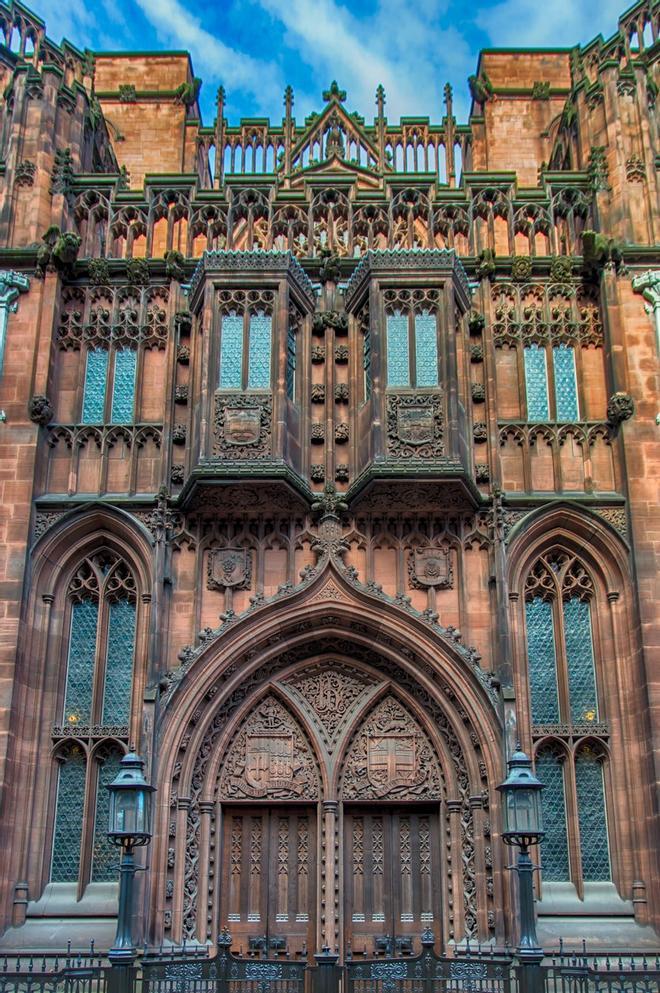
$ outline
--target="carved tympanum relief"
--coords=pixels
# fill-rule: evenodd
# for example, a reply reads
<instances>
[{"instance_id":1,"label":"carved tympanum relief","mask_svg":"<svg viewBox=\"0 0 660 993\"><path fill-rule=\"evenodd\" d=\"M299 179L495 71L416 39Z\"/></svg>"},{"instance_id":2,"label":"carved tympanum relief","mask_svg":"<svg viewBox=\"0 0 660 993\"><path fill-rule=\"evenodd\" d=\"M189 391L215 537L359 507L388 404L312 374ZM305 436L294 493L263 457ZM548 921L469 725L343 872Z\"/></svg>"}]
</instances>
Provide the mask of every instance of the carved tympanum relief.
<instances>
[{"instance_id":1,"label":"carved tympanum relief","mask_svg":"<svg viewBox=\"0 0 660 993\"><path fill-rule=\"evenodd\" d=\"M311 708L328 736L327 742L329 746L335 743L345 725L346 717L355 702L373 685L372 681L346 666L337 663L295 676L288 685L295 695L301 699L301 703Z\"/></svg>"},{"instance_id":2,"label":"carved tympanum relief","mask_svg":"<svg viewBox=\"0 0 660 993\"><path fill-rule=\"evenodd\" d=\"M250 799L267 797L273 799L298 799L304 796L306 800L318 797L319 786L315 760L310 746L294 718L276 698L269 696L260 703L240 729L232 743L222 767L218 792L221 799Z\"/></svg>"},{"instance_id":3,"label":"carved tympanum relief","mask_svg":"<svg viewBox=\"0 0 660 993\"><path fill-rule=\"evenodd\" d=\"M387 696L361 726L351 744L346 760L342 778L341 793L343 799L400 799L409 798L440 799L442 791L442 776L433 748L428 738L410 714L396 698Z\"/></svg>"}]
</instances>

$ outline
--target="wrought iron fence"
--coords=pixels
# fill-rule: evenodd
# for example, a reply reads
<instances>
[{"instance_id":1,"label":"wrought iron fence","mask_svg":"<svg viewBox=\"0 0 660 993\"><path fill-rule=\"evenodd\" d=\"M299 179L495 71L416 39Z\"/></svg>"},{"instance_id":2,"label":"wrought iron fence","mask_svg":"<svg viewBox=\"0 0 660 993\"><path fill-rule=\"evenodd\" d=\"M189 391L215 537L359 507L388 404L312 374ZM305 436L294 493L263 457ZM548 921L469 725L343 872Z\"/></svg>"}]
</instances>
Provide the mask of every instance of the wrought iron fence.
<instances>
[{"instance_id":1,"label":"wrought iron fence","mask_svg":"<svg viewBox=\"0 0 660 993\"><path fill-rule=\"evenodd\" d=\"M108 969L104 967L102 958L96 955L93 941L87 953L78 952L72 953L70 941L66 953L59 955L28 955L4 956L0 961L0 993L107 993L108 985Z\"/></svg>"}]
</instances>

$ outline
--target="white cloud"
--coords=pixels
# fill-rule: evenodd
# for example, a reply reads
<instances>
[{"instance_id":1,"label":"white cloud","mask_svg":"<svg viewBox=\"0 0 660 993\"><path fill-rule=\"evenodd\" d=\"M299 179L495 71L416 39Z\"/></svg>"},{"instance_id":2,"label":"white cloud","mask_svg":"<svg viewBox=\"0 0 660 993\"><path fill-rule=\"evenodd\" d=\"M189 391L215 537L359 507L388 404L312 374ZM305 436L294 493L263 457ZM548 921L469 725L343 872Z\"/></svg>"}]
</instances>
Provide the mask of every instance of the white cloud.
<instances>
[{"instance_id":1,"label":"white cloud","mask_svg":"<svg viewBox=\"0 0 660 993\"><path fill-rule=\"evenodd\" d=\"M229 90L240 90L254 96L259 110L272 105L273 92L282 93L284 88L278 69L273 63L256 59L246 53L230 47L204 29L199 19L194 16L177 0L136 0L138 6L152 25L159 39L177 49L185 48L190 51L195 69L207 82L221 83Z\"/></svg>"},{"instance_id":2,"label":"white cloud","mask_svg":"<svg viewBox=\"0 0 660 993\"><path fill-rule=\"evenodd\" d=\"M625 5L618 0L555 0L551 3L540 3L536 0L505 0L493 6L479 8L475 21L489 36L493 45L502 46L572 47L590 40L600 32L607 38L616 30L618 18Z\"/></svg>"}]
</instances>

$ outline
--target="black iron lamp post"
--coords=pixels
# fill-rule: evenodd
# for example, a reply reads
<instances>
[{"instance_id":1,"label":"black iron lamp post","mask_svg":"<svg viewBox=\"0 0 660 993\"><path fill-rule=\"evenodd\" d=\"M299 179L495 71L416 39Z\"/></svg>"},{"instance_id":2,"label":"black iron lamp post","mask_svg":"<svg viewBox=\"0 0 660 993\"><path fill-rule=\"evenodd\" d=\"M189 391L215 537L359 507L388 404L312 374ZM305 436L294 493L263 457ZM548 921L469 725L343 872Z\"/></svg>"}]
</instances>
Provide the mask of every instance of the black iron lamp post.
<instances>
[{"instance_id":1,"label":"black iron lamp post","mask_svg":"<svg viewBox=\"0 0 660 993\"><path fill-rule=\"evenodd\" d=\"M539 946L536 931L534 907L533 874L536 868L532 862L529 852L530 846L540 841L544 836L542 819L541 792L545 787L533 774L531 759L518 747L508 763L508 775L505 781L497 787L503 798L504 844L519 847L516 869L519 883L520 922L520 937L516 952L522 966L527 967L521 969L521 993L532 993L541 988L540 964L543 957L543 949Z\"/></svg>"},{"instance_id":2,"label":"black iron lamp post","mask_svg":"<svg viewBox=\"0 0 660 993\"><path fill-rule=\"evenodd\" d=\"M135 847L147 845L152 837L151 821L153 788L144 778L144 762L136 753L130 752L122 758L120 771L114 781L107 787L110 793L108 836L111 843L121 848L118 918L114 945L107 954L112 966L132 966L137 953L132 937L131 920L133 896L133 885L136 868L133 851Z\"/></svg>"}]
</instances>

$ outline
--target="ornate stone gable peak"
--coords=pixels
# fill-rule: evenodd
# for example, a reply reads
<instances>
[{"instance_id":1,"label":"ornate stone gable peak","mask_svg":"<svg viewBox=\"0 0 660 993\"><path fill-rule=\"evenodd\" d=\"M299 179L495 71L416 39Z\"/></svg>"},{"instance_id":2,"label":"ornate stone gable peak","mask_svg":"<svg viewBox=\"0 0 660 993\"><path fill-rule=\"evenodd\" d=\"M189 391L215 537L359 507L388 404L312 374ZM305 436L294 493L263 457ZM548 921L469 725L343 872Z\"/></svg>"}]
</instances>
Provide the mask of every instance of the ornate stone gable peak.
<instances>
[{"instance_id":1,"label":"ornate stone gable peak","mask_svg":"<svg viewBox=\"0 0 660 993\"><path fill-rule=\"evenodd\" d=\"M396 698L388 696L376 708L359 729L351 744L342 774L341 795L343 799L418 799L439 800L442 795L442 775L435 751L428 737L412 716Z\"/></svg>"},{"instance_id":2,"label":"ornate stone gable peak","mask_svg":"<svg viewBox=\"0 0 660 993\"><path fill-rule=\"evenodd\" d=\"M367 251L355 269L348 283L345 295L345 302L347 309L351 308L362 292L365 284L373 274L395 271L407 272L446 272L455 276L455 282L462 292L466 309L469 305L471 298L467 273L453 249L377 249Z\"/></svg>"},{"instance_id":3,"label":"ornate stone gable peak","mask_svg":"<svg viewBox=\"0 0 660 993\"><path fill-rule=\"evenodd\" d=\"M189 297L193 299L206 274L229 272L234 273L245 273L247 277L253 274L274 273L285 273L290 275L312 309L315 305L316 299L311 281L296 258L291 251L261 250L247 251L231 250L203 251L204 252L194 271L187 289Z\"/></svg>"},{"instance_id":4,"label":"ornate stone gable peak","mask_svg":"<svg viewBox=\"0 0 660 993\"><path fill-rule=\"evenodd\" d=\"M328 161L334 157L345 161L349 142L358 142L377 164L379 158L377 149L364 127L364 120L357 115L350 115L334 92L328 90L329 98L326 106L320 115L307 118L305 128L292 150L292 166L294 170L302 166L304 152L312 142L319 142L322 148L321 161Z\"/></svg>"},{"instance_id":5,"label":"ornate stone gable peak","mask_svg":"<svg viewBox=\"0 0 660 993\"><path fill-rule=\"evenodd\" d=\"M327 734L326 743L331 751L346 723L348 715L354 710L354 704L374 685L374 681L367 676L339 662L327 662L311 671L296 675L288 681L288 685L302 704L310 708Z\"/></svg>"},{"instance_id":6,"label":"ornate stone gable peak","mask_svg":"<svg viewBox=\"0 0 660 993\"><path fill-rule=\"evenodd\" d=\"M231 744L222 766L217 792L220 799L258 799L267 797L271 799L317 799L319 791L319 782L315 759L310 746L294 718L279 700L269 695L257 705L241 727Z\"/></svg>"}]
</instances>

